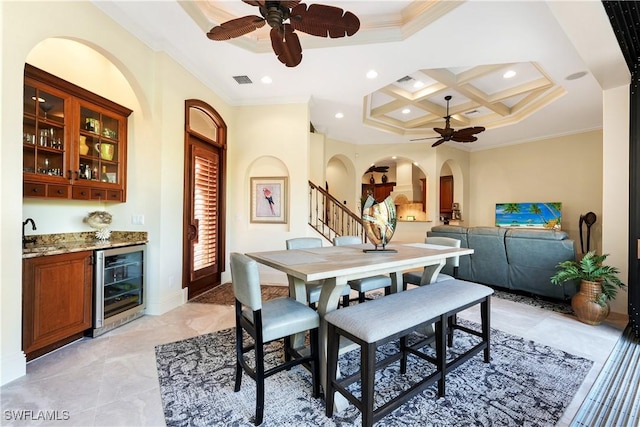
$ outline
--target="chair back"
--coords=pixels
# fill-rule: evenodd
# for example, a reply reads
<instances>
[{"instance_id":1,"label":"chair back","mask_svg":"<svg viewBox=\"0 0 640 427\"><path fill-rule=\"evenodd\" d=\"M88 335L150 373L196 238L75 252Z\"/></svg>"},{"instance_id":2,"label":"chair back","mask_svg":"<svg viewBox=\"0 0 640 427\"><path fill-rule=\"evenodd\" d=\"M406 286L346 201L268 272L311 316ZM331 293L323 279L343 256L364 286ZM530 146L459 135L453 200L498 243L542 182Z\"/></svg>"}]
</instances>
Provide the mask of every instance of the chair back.
<instances>
[{"instance_id":1,"label":"chair back","mask_svg":"<svg viewBox=\"0 0 640 427\"><path fill-rule=\"evenodd\" d=\"M336 236L333 242L334 246L363 244L362 243L362 238L358 236Z\"/></svg>"},{"instance_id":2,"label":"chair back","mask_svg":"<svg viewBox=\"0 0 640 427\"><path fill-rule=\"evenodd\" d=\"M262 306L262 301L258 267L256 261L240 253L232 252L230 261L232 281L232 285L235 298L253 311L261 310Z\"/></svg>"},{"instance_id":3,"label":"chair back","mask_svg":"<svg viewBox=\"0 0 640 427\"><path fill-rule=\"evenodd\" d=\"M322 247L322 241L320 238L308 237L302 237L300 238L294 238L286 240L286 246L287 250L300 249L315 248Z\"/></svg>"},{"instance_id":4,"label":"chair back","mask_svg":"<svg viewBox=\"0 0 640 427\"><path fill-rule=\"evenodd\" d=\"M461 242L460 240L447 237L433 236L429 236L425 238L425 243L444 246L459 248L461 247ZM447 264L455 268L459 267L459 256L447 258Z\"/></svg>"}]
</instances>

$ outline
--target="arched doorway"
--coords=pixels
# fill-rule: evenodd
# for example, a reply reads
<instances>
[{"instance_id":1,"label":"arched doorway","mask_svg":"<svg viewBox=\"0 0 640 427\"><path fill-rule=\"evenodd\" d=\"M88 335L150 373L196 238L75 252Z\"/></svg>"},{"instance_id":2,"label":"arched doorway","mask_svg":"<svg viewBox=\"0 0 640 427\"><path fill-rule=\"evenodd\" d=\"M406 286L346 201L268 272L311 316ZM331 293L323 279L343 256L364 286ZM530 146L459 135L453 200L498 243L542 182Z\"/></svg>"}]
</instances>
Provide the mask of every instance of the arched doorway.
<instances>
[{"instance_id":1,"label":"arched doorway","mask_svg":"<svg viewBox=\"0 0 640 427\"><path fill-rule=\"evenodd\" d=\"M185 105L185 124L184 208L183 253L183 287L188 287L188 298L190 299L220 284L225 262L225 245L224 186L226 171L226 124L215 110L206 103L196 100L186 100Z\"/></svg>"}]
</instances>

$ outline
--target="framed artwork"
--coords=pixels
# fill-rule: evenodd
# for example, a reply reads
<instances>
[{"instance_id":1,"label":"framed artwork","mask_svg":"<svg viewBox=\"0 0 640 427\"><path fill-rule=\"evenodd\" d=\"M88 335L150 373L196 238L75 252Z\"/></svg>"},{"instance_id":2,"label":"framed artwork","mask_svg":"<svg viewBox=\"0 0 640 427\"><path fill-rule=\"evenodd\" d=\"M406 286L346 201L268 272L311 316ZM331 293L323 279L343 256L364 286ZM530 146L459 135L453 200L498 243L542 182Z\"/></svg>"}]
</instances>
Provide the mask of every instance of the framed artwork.
<instances>
[{"instance_id":1,"label":"framed artwork","mask_svg":"<svg viewBox=\"0 0 640 427\"><path fill-rule=\"evenodd\" d=\"M250 180L251 210L250 222L255 223L287 223L287 177L252 177Z\"/></svg>"},{"instance_id":2,"label":"framed artwork","mask_svg":"<svg viewBox=\"0 0 640 427\"><path fill-rule=\"evenodd\" d=\"M534 203L500 203L496 204L495 217L495 225L499 227L517 227L540 228L559 230L561 229L562 217L561 211L562 207L562 202L538 202Z\"/></svg>"}]
</instances>

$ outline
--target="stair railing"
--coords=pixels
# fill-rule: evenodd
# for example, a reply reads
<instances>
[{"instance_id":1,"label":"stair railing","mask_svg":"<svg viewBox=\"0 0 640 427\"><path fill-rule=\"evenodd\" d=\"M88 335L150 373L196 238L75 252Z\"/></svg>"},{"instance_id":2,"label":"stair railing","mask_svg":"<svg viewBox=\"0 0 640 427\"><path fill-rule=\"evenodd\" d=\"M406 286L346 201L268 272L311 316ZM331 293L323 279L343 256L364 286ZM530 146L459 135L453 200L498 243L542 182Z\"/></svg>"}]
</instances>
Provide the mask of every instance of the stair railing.
<instances>
[{"instance_id":1,"label":"stair railing","mask_svg":"<svg viewBox=\"0 0 640 427\"><path fill-rule=\"evenodd\" d=\"M322 188L309 181L309 225L330 241L332 242L335 236L353 235L360 236L366 243L366 237L363 226L362 219L355 214L339 201Z\"/></svg>"}]
</instances>

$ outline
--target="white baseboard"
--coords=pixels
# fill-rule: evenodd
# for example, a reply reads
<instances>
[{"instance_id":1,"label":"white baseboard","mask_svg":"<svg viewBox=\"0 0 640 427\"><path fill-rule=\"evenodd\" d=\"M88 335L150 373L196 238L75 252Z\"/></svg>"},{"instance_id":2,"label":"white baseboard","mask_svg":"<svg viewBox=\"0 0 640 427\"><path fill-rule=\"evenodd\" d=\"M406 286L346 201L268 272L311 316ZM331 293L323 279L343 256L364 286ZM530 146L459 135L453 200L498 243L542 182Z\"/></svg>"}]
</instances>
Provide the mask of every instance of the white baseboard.
<instances>
[{"instance_id":1,"label":"white baseboard","mask_svg":"<svg viewBox=\"0 0 640 427\"><path fill-rule=\"evenodd\" d=\"M185 288L180 288L179 290L175 291L170 294L166 295L162 300L156 301L152 300L148 301L146 305L145 314L150 315L160 315L165 313L186 303L187 301L188 290Z\"/></svg>"},{"instance_id":2,"label":"white baseboard","mask_svg":"<svg viewBox=\"0 0 640 427\"><path fill-rule=\"evenodd\" d=\"M26 355L21 351L16 351L8 356L4 354L0 354L0 386L8 383L22 376L26 375Z\"/></svg>"}]
</instances>

